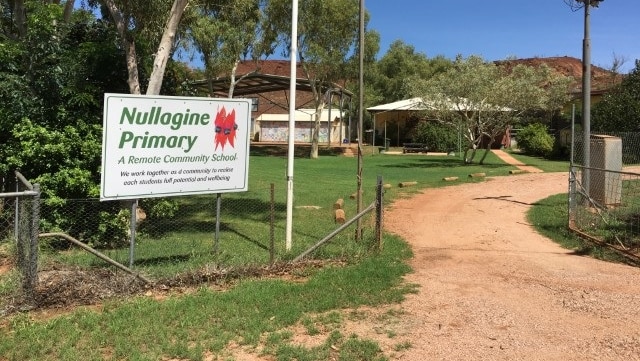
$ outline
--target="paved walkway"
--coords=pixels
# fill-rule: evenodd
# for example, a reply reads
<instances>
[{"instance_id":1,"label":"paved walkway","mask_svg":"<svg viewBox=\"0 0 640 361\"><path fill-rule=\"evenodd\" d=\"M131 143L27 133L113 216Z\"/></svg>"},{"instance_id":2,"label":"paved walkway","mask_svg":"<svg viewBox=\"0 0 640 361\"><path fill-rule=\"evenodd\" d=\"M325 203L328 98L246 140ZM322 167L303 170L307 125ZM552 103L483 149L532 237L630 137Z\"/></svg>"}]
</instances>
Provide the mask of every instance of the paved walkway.
<instances>
[{"instance_id":1,"label":"paved walkway","mask_svg":"<svg viewBox=\"0 0 640 361\"><path fill-rule=\"evenodd\" d=\"M531 173L539 173L544 172L538 168L533 166L529 166L521 162L506 152L498 149L495 149L491 151L502 160L508 164L518 167L521 170Z\"/></svg>"}]
</instances>

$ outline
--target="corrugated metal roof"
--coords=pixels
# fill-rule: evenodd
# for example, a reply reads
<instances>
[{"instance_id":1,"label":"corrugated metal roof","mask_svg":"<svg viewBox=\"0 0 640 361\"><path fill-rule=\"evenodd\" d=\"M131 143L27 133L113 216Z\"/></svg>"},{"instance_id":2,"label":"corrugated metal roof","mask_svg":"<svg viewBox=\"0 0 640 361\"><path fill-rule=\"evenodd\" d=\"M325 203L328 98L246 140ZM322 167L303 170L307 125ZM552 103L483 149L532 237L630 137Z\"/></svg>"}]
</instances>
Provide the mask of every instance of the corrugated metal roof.
<instances>
[{"instance_id":1,"label":"corrugated metal roof","mask_svg":"<svg viewBox=\"0 0 640 361\"><path fill-rule=\"evenodd\" d=\"M377 112L399 110L417 110L415 111L423 110L432 109L426 105L422 98L417 97L413 98L375 106L367 108L368 111L373 112Z\"/></svg>"}]
</instances>

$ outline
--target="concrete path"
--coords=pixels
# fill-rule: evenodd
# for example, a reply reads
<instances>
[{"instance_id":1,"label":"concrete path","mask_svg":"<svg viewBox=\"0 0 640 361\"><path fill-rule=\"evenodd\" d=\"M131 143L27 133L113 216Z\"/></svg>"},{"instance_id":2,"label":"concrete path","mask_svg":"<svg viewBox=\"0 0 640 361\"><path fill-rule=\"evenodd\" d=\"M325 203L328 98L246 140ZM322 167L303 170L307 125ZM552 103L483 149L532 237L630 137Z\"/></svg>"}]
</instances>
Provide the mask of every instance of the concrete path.
<instances>
[{"instance_id":1,"label":"concrete path","mask_svg":"<svg viewBox=\"0 0 640 361\"><path fill-rule=\"evenodd\" d=\"M538 168L533 166L529 166L521 162L506 152L498 149L495 149L491 151L502 160L508 164L518 167L521 170L525 171L529 173L539 173L544 172Z\"/></svg>"}]
</instances>

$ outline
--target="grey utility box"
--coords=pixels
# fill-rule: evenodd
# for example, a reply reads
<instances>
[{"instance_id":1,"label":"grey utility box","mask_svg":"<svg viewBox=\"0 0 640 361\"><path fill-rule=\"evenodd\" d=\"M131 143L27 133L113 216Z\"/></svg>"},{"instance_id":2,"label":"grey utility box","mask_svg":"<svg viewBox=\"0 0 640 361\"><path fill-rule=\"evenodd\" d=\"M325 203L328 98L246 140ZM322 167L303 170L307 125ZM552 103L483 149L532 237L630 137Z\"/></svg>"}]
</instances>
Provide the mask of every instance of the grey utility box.
<instances>
[{"instance_id":1,"label":"grey utility box","mask_svg":"<svg viewBox=\"0 0 640 361\"><path fill-rule=\"evenodd\" d=\"M622 191L622 174L617 172L622 172L622 139L618 137L603 135L591 135L590 142L590 147L591 167L589 178L589 194L592 199L602 206L611 206L620 204Z\"/></svg>"}]
</instances>

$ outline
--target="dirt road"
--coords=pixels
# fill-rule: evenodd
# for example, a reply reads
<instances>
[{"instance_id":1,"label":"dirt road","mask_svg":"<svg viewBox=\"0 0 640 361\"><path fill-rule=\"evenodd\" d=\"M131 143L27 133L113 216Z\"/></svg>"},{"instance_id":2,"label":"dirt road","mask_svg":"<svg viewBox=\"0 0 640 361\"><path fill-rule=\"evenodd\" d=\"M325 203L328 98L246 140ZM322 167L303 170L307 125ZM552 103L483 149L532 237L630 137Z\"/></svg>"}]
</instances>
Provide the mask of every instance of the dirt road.
<instances>
[{"instance_id":1,"label":"dirt road","mask_svg":"<svg viewBox=\"0 0 640 361\"><path fill-rule=\"evenodd\" d=\"M416 255L411 262L415 272L407 276L407 281L419 285L419 293L410 295L401 307L406 314L402 333L396 342L405 338L412 346L406 350L395 354L394 359L410 360L640 360L640 268L604 262L574 254L535 232L526 219L525 213L533 203L550 195L567 191L567 175L563 173L536 173L494 178L485 182L427 190L412 198L397 201L385 215L385 228L400 235L410 243Z\"/></svg>"}]
</instances>

